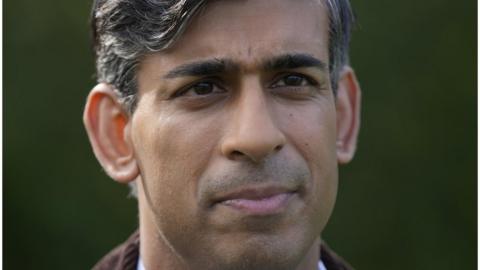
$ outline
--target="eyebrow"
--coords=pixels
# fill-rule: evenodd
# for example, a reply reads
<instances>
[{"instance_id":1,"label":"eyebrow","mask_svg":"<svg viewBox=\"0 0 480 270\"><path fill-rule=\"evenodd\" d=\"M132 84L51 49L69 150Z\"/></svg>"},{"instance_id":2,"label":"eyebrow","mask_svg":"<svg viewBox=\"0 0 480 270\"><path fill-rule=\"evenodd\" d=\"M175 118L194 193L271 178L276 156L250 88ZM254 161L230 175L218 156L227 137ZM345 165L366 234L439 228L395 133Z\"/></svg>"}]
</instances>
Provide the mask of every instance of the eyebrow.
<instances>
[{"instance_id":1,"label":"eyebrow","mask_svg":"<svg viewBox=\"0 0 480 270\"><path fill-rule=\"evenodd\" d=\"M196 77L211 76L227 72L231 72L240 69L240 65L229 59L217 58L213 58L185 64L175 68L167 73L164 78L170 79L187 76ZM262 66L265 71L274 70L278 70L293 69L309 67L314 67L323 71L327 71L327 66L323 61L308 54L300 53L289 53L280 55L264 60Z\"/></svg>"},{"instance_id":2,"label":"eyebrow","mask_svg":"<svg viewBox=\"0 0 480 270\"><path fill-rule=\"evenodd\" d=\"M193 77L209 76L226 72L231 71L237 67L231 60L225 59L214 58L185 64L175 68L167 73L164 77L169 79L174 78L186 76L195 76Z\"/></svg>"},{"instance_id":3,"label":"eyebrow","mask_svg":"<svg viewBox=\"0 0 480 270\"><path fill-rule=\"evenodd\" d=\"M327 71L327 65L323 61L312 56L308 54L300 53L296 53L288 54L283 54L275 57L266 61L264 65L264 70L274 70L293 69L309 67L314 67L319 69L322 71Z\"/></svg>"}]
</instances>

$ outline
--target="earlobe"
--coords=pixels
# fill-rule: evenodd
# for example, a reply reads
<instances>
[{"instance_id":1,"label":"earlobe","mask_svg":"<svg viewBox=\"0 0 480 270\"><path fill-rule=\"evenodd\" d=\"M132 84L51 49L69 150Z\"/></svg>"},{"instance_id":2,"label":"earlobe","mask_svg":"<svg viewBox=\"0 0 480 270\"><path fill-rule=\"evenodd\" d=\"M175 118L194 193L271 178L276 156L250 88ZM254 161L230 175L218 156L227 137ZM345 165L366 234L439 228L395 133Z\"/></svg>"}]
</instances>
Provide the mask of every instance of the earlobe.
<instances>
[{"instance_id":1,"label":"earlobe","mask_svg":"<svg viewBox=\"0 0 480 270\"><path fill-rule=\"evenodd\" d=\"M339 164L347 164L353 157L356 150L357 140L360 124L361 90L354 72L353 69L347 66L342 70L338 84L336 105L337 115L337 159Z\"/></svg>"},{"instance_id":2,"label":"earlobe","mask_svg":"<svg viewBox=\"0 0 480 270\"><path fill-rule=\"evenodd\" d=\"M127 183L133 180L138 176L139 172L130 138L130 124L128 116L124 111L112 86L107 84L102 83L93 88L88 96L83 117L84 124L95 155L102 166L109 176L115 180L122 183Z\"/></svg>"}]
</instances>

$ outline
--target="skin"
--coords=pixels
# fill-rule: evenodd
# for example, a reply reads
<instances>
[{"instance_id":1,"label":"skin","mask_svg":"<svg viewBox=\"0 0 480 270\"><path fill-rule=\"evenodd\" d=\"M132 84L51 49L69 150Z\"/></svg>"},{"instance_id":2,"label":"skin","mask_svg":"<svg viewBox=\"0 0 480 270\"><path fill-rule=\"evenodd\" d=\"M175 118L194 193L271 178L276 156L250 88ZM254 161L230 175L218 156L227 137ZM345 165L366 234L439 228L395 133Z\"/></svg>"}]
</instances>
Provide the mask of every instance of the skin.
<instances>
[{"instance_id":1,"label":"skin","mask_svg":"<svg viewBox=\"0 0 480 270\"><path fill-rule=\"evenodd\" d=\"M324 5L315 1L301 0L276 0L272 1L216 1L208 3L201 15L196 17L178 41L168 50L148 55L142 60L138 73L138 105L133 115L127 114L115 95L112 86L100 83L90 93L85 109L84 120L95 154L107 173L114 179L123 183L137 181L139 192L140 230L142 258L147 269L317 269L320 237L334 207L338 181L337 164L349 162L354 155L359 123L360 90L352 69L345 66L340 79L337 98L331 88L328 68L328 17ZM228 206L218 200L234 191L273 187L289 191L288 201L274 213L257 215ZM268 63L285 55L301 56L316 60L315 65L304 63L297 67L272 68ZM218 59L227 67L213 74L193 75L184 68Z\"/></svg>"}]
</instances>

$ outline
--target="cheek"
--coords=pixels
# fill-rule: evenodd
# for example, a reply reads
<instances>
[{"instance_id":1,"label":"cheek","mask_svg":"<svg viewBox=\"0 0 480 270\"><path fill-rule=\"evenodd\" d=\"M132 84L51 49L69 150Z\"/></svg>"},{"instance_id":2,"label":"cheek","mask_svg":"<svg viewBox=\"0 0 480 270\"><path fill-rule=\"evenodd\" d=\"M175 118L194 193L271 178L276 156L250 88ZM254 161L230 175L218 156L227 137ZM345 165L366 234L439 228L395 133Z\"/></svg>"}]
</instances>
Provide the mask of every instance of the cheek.
<instances>
[{"instance_id":1,"label":"cheek","mask_svg":"<svg viewBox=\"0 0 480 270\"><path fill-rule=\"evenodd\" d=\"M315 222L319 227L323 228L328 220L334 205L336 197L338 181L336 150L336 113L334 103L325 103L323 104L314 104L290 111L288 115L288 121L282 123L290 143L306 162L310 170L312 179L307 188L309 191L306 198L309 204L313 206L310 210L314 212L310 216L319 218Z\"/></svg>"},{"instance_id":2,"label":"cheek","mask_svg":"<svg viewBox=\"0 0 480 270\"><path fill-rule=\"evenodd\" d=\"M192 160L186 159L185 146L184 142L187 140L188 135L183 132L182 128L174 125L167 119L163 119L160 117L157 119L145 119L145 121L137 121L138 124L132 126L134 130L133 139L136 157L140 167L142 177L145 183L145 189L151 193L149 197L153 200L167 196L173 196L174 191L178 192L177 185L183 185L188 181L191 171L183 169L188 166L187 162L192 163Z\"/></svg>"},{"instance_id":3,"label":"cheek","mask_svg":"<svg viewBox=\"0 0 480 270\"><path fill-rule=\"evenodd\" d=\"M204 136L199 136L201 129L196 127L194 123L183 122L177 120L172 117L159 117L144 124L140 124L136 129L136 135L134 138L134 146L136 150L137 160L139 161L143 178L147 185L147 189L155 190L157 194L151 194L152 199L161 195L164 196L180 192L184 193L190 189L194 189L196 184L196 180L203 170L210 150L208 146L210 140L205 140Z\"/></svg>"},{"instance_id":4,"label":"cheek","mask_svg":"<svg viewBox=\"0 0 480 270\"><path fill-rule=\"evenodd\" d=\"M336 168L336 114L335 105L327 99L317 102L313 102L307 105L291 108L287 111L282 112L281 123L282 128L289 141L303 157L312 171L327 171Z\"/></svg>"},{"instance_id":5,"label":"cheek","mask_svg":"<svg viewBox=\"0 0 480 270\"><path fill-rule=\"evenodd\" d=\"M139 104L132 123L132 137L136 156L140 169L145 192L148 197L150 206L155 214L156 223L161 226L164 231L183 232L196 227L195 222L201 222L195 216L197 212L197 198L198 180L208 166L209 160L215 148L217 129L213 122L208 118L198 118L188 114L170 113L166 110L158 111L142 111ZM183 230L178 230L180 225ZM172 232L171 237L176 237Z\"/></svg>"}]
</instances>

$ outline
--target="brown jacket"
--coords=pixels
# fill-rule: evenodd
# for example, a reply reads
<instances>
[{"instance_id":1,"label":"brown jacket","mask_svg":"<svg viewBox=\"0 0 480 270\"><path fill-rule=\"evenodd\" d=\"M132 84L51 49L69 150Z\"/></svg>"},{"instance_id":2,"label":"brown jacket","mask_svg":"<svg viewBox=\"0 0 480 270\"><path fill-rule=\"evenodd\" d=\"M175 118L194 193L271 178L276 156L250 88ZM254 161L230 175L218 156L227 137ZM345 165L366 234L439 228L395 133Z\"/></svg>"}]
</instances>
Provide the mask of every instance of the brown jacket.
<instances>
[{"instance_id":1,"label":"brown jacket","mask_svg":"<svg viewBox=\"0 0 480 270\"><path fill-rule=\"evenodd\" d=\"M106 255L93 267L93 270L136 270L139 254L139 233L137 230L129 239ZM353 268L340 257L333 252L325 243L322 243L321 250L321 259L328 270L353 270Z\"/></svg>"}]
</instances>

